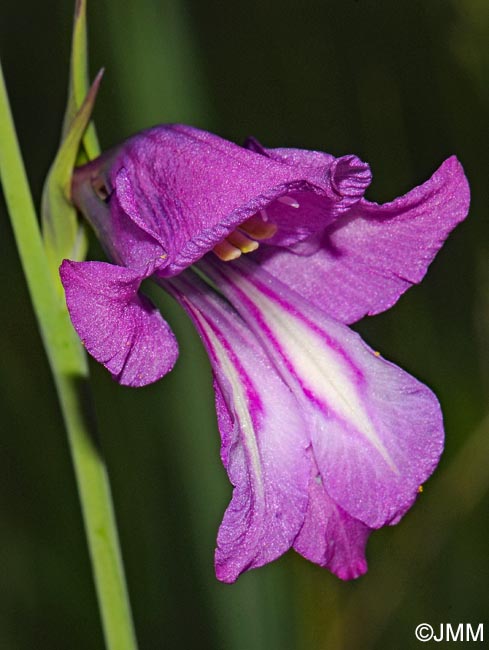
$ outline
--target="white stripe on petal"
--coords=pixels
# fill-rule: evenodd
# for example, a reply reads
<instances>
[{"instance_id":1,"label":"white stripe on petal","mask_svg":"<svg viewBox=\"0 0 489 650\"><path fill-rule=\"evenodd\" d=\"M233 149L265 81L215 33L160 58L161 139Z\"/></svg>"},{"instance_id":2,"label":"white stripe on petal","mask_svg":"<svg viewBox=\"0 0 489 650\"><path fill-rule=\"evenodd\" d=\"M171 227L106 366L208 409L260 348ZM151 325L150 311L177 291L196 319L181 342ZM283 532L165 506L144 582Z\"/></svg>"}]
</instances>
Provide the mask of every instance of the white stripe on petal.
<instances>
[{"instance_id":1,"label":"white stripe on petal","mask_svg":"<svg viewBox=\"0 0 489 650\"><path fill-rule=\"evenodd\" d=\"M264 489L260 457L255 432L242 382L236 370L235 366L230 359L224 347L221 343L213 330L197 308L196 310L191 303L184 297L183 300L188 306L212 347L216 360L220 365L224 374L229 382L233 395L233 402L236 416L238 420L240 429L245 439L245 444L256 481L255 486L261 498L264 493Z\"/></svg>"},{"instance_id":2,"label":"white stripe on petal","mask_svg":"<svg viewBox=\"0 0 489 650\"><path fill-rule=\"evenodd\" d=\"M233 281L243 290L260 311L263 318L293 369L303 388L312 392L314 396L336 415L352 426L369 441L382 456L392 471L398 473L398 469L378 435L364 406L359 391L361 379L355 377L354 368L335 347L335 340L327 341L298 316L282 307L275 301L270 299L243 276L231 272Z\"/></svg>"}]
</instances>

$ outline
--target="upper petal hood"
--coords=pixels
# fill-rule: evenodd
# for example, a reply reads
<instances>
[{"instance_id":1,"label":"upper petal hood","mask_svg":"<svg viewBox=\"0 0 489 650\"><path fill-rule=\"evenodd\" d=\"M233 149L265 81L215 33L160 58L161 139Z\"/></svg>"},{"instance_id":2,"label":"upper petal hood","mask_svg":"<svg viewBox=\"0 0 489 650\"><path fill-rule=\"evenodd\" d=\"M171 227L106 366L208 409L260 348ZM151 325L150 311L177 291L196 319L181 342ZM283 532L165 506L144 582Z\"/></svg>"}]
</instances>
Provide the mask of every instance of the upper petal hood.
<instances>
[{"instance_id":1,"label":"upper petal hood","mask_svg":"<svg viewBox=\"0 0 489 650\"><path fill-rule=\"evenodd\" d=\"M339 159L317 152L297 153L294 160L269 156L234 144L204 131L181 125L168 125L154 128L135 135L118 148L75 172L73 187L73 200L90 220L98 200L104 213L104 227L98 226L99 237L110 237L109 249L117 248L122 264L142 263L148 260L134 260L134 251L130 244L133 234L123 219L129 219L143 234L139 240L147 238L151 246L157 245L165 255L165 264L160 266L160 274L167 276L176 274L199 259L243 222L263 209L271 210L270 215L279 228L276 237L269 243L282 246L297 242L321 230L360 198L370 178L368 167L352 155ZM286 195L292 196L292 201L283 203L277 200ZM295 196L299 197L299 210L293 207ZM116 222L116 226L107 227L107 220ZM101 198L95 195L102 186Z\"/></svg>"}]
</instances>

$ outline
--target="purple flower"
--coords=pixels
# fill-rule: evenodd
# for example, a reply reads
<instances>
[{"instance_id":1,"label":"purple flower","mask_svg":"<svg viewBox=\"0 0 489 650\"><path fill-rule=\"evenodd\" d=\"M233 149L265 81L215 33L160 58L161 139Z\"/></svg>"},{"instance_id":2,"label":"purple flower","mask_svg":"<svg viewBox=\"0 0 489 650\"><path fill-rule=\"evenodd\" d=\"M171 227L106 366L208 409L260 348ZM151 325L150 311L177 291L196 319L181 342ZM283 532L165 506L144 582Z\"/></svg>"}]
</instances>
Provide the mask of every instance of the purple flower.
<instances>
[{"instance_id":1,"label":"purple flower","mask_svg":"<svg viewBox=\"0 0 489 650\"><path fill-rule=\"evenodd\" d=\"M288 149L267 150L251 139L244 148L188 126L160 126L137 135L75 173L72 198L94 228L113 263L63 261L60 272L72 321L86 348L121 384L141 386L156 380L172 369L178 354L176 339L160 314L138 290L143 279L150 277L175 297L191 317L204 342L212 364L223 461L235 490L217 536L216 571L219 579L231 583L246 569L262 566L291 548L346 580L366 572L365 547L370 530L397 523L413 503L421 485L435 469L443 447L443 422L437 399L428 388L369 348L348 325L368 314L376 314L392 306L406 289L419 282L448 234L467 214L470 192L461 166L454 156L443 163L430 180L395 201L380 206L362 198L371 178L369 167L353 155L336 158L325 153Z\"/></svg>"}]
</instances>

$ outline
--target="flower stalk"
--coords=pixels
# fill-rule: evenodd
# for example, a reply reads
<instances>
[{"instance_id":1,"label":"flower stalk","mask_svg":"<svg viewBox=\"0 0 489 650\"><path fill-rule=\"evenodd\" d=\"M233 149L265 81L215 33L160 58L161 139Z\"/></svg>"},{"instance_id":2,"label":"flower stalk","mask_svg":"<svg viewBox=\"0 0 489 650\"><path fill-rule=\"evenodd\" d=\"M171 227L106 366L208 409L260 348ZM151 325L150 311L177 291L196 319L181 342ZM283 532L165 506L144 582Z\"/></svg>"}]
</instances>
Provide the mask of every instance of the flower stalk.
<instances>
[{"instance_id":1,"label":"flower stalk","mask_svg":"<svg viewBox=\"0 0 489 650\"><path fill-rule=\"evenodd\" d=\"M98 445L88 386L88 369L85 353L72 328L63 299L50 268L19 147L2 72L0 68L0 175L18 249L43 341L52 370L66 428L78 486L106 643L108 650L136 650L136 644L106 467Z\"/></svg>"}]
</instances>

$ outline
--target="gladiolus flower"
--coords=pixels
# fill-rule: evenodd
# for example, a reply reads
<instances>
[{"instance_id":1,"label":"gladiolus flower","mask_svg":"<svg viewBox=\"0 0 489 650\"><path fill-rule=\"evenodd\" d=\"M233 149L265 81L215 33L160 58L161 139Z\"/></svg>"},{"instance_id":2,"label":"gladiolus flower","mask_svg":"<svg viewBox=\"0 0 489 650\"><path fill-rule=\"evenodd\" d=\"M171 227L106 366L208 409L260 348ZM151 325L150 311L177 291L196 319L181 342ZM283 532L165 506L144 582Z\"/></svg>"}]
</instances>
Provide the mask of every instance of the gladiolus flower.
<instances>
[{"instance_id":1,"label":"gladiolus flower","mask_svg":"<svg viewBox=\"0 0 489 650\"><path fill-rule=\"evenodd\" d=\"M191 317L207 349L213 370L222 460L234 489L217 538L216 571L219 579L231 583L244 571L274 560L290 548L347 580L366 572L365 547L371 530L397 523L416 499L420 485L433 473L443 448L443 425L439 403L430 389L371 349L347 325L390 308L407 288L419 282L449 233L468 214L469 186L457 158L448 158L427 182L392 202L380 206L362 198L371 178L369 167L353 155L337 158L321 152L290 149L266 149L253 139L242 148L211 134L176 124L147 130L74 172L73 200L94 228L112 263L63 261L60 271L71 319L87 350L123 385L141 386L157 380L173 368L179 350L169 325L139 289L142 279L151 278L174 296Z\"/></svg>"}]
</instances>

